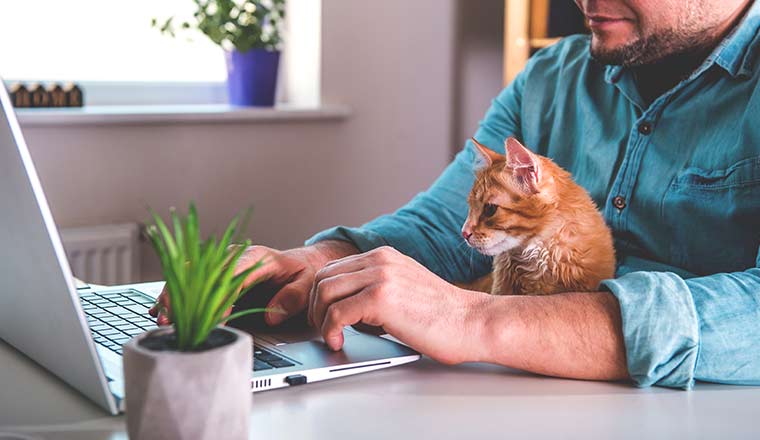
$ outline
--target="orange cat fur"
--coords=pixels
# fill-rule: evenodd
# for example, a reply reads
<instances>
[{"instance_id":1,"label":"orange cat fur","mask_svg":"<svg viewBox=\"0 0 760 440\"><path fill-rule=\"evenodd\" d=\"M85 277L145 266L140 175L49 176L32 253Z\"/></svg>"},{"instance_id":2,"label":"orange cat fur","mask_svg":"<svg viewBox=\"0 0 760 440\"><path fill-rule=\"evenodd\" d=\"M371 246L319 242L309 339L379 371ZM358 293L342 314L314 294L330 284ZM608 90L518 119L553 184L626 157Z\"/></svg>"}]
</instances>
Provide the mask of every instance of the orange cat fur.
<instances>
[{"instance_id":1,"label":"orange cat fur","mask_svg":"<svg viewBox=\"0 0 760 440\"><path fill-rule=\"evenodd\" d=\"M615 257L611 233L592 199L584 189L574 182L570 174L549 159L531 152L512 137L505 141L505 155L498 154L472 139L484 163L476 172L475 182L468 198L470 209L461 233L468 244L483 254L494 256L490 293L499 295L520 294L538 295L575 291L595 291L602 280L613 277L615 268ZM483 279L472 285L483 290Z\"/></svg>"}]
</instances>

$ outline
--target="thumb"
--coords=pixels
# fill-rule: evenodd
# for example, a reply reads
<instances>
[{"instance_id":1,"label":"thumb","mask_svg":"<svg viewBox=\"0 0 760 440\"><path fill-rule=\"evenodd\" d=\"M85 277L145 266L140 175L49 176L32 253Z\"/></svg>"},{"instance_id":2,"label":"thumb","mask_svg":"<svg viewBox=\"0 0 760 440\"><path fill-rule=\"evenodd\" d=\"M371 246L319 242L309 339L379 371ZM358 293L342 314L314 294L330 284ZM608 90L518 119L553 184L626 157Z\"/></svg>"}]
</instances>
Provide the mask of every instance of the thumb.
<instances>
[{"instance_id":1,"label":"thumb","mask_svg":"<svg viewBox=\"0 0 760 440\"><path fill-rule=\"evenodd\" d=\"M306 308L308 302L309 292L311 284L307 276L302 276L280 289L270 302L267 307L276 311L266 312L265 319L268 325L277 325L289 318L297 314Z\"/></svg>"}]
</instances>

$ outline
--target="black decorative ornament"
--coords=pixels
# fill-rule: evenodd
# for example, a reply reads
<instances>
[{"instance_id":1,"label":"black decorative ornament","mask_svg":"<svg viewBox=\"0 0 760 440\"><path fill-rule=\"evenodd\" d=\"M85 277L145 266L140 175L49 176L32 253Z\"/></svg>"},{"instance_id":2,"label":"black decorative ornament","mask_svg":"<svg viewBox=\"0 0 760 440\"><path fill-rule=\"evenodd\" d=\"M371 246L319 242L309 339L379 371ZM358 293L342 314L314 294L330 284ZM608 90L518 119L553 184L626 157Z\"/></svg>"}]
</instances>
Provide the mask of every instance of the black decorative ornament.
<instances>
[{"instance_id":1,"label":"black decorative ornament","mask_svg":"<svg viewBox=\"0 0 760 440\"><path fill-rule=\"evenodd\" d=\"M50 97L47 91L41 84L37 83L33 83L29 88L29 92L31 96L31 107L49 107L50 101Z\"/></svg>"},{"instance_id":2,"label":"black decorative ornament","mask_svg":"<svg viewBox=\"0 0 760 440\"><path fill-rule=\"evenodd\" d=\"M64 107L68 106L66 93L60 85L56 83L53 83L48 86L47 90L49 97L50 107Z\"/></svg>"},{"instance_id":3,"label":"black decorative ornament","mask_svg":"<svg viewBox=\"0 0 760 440\"><path fill-rule=\"evenodd\" d=\"M29 92L25 85L21 83L15 83L10 87L9 92L12 104L14 107L19 108L31 107L31 97Z\"/></svg>"},{"instance_id":4,"label":"black decorative ornament","mask_svg":"<svg viewBox=\"0 0 760 440\"><path fill-rule=\"evenodd\" d=\"M84 95L82 89L74 83L69 83L62 87L59 83L50 83L45 88L42 84L35 82L28 86L22 83L14 83L8 89L9 94L13 107L18 108L47 108L54 107L58 108L67 107L83 107L84 103Z\"/></svg>"},{"instance_id":5,"label":"black decorative ornament","mask_svg":"<svg viewBox=\"0 0 760 440\"><path fill-rule=\"evenodd\" d=\"M63 89L66 95L68 107L83 107L84 103L84 98L82 90L74 83L68 83Z\"/></svg>"}]
</instances>

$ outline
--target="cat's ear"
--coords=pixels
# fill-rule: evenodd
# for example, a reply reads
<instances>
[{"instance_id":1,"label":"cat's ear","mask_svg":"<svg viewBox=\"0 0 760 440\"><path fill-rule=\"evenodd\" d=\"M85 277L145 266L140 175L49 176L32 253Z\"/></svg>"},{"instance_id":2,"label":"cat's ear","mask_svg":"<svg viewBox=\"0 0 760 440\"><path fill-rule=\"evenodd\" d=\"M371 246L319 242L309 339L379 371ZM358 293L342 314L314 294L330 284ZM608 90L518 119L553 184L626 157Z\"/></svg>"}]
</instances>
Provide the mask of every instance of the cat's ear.
<instances>
[{"instance_id":1,"label":"cat's ear","mask_svg":"<svg viewBox=\"0 0 760 440\"><path fill-rule=\"evenodd\" d=\"M541 169L538 157L525 147L513 137L509 137L505 142L506 160L506 165L512 172L512 176L516 179L519 186L529 193L534 194L539 192L538 187L541 180Z\"/></svg>"},{"instance_id":2,"label":"cat's ear","mask_svg":"<svg viewBox=\"0 0 760 440\"><path fill-rule=\"evenodd\" d=\"M505 158L503 156L496 152L488 148L481 144L473 137L471 140L476 148L477 155L476 168L479 168L492 165L494 161Z\"/></svg>"}]
</instances>

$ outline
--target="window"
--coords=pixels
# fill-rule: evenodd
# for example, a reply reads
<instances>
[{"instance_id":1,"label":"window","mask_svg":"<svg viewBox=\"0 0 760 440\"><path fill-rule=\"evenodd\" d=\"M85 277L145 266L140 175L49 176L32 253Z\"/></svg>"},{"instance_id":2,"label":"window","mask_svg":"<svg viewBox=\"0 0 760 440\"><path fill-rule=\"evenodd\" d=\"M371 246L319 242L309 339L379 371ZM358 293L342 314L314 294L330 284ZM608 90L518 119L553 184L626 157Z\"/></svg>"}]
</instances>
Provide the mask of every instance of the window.
<instances>
[{"instance_id":1,"label":"window","mask_svg":"<svg viewBox=\"0 0 760 440\"><path fill-rule=\"evenodd\" d=\"M218 103L226 101L224 83L226 72L223 51L198 32L190 31L173 38L163 35L150 25L152 18L191 18L195 3L189 0L133 0L126 2L111 0L38 0L34 2L5 2L0 19L0 74L6 81L79 82L85 86L87 104L149 104ZM286 45L281 65L280 97L290 103L317 104L319 77L319 21L321 2L313 0L289 0L287 11L290 23L285 30ZM287 72L300 72L294 76Z\"/></svg>"}]
</instances>

